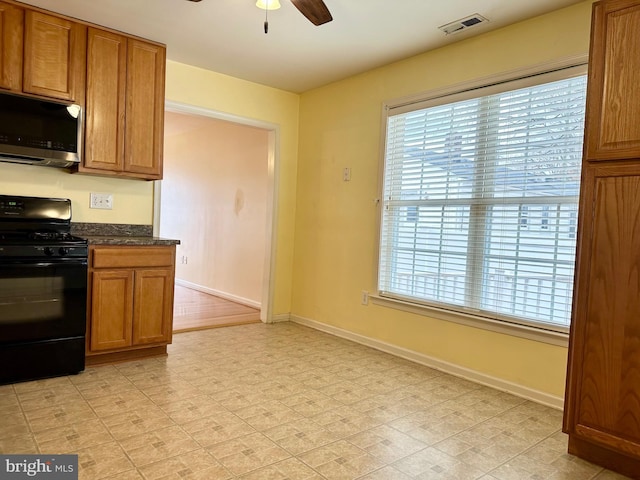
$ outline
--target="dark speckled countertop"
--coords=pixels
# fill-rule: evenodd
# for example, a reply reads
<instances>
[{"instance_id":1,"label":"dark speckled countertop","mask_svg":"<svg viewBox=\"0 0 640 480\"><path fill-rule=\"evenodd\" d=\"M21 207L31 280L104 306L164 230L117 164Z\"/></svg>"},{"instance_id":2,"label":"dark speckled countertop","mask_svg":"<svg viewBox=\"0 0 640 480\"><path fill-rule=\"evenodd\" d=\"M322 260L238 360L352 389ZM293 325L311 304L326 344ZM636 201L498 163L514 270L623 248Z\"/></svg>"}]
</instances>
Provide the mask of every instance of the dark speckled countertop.
<instances>
[{"instance_id":1,"label":"dark speckled countertop","mask_svg":"<svg viewBox=\"0 0 640 480\"><path fill-rule=\"evenodd\" d=\"M175 245L180 244L180 240L162 238L153 236L153 229L151 225L106 224L94 223L71 223L71 233L77 236L87 239L90 245L122 245L137 246L160 245Z\"/></svg>"}]
</instances>

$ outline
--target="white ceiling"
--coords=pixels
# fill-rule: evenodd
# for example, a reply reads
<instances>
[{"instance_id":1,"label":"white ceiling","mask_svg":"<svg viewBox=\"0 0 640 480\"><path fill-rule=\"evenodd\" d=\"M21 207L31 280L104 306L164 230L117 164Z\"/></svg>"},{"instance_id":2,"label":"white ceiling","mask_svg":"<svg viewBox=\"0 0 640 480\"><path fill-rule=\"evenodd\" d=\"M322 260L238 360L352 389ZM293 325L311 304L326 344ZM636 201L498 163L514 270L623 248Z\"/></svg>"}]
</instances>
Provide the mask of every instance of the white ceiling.
<instances>
[{"instance_id":1,"label":"white ceiling","mask_svg":"<svg viewBox=\"0 0 640 480\"><path fill-rule=\"evenodd\" d=\"M283 8L269 12L269 33L265 35L263 29L265 12L255 7L255 0L203 0L199 3L177 0L26 0L27 3L136 35L165 43L169 59L266 85L298 93L453 42L576 3L580 0L324 0L335 19L331 22L316 28L287 0L280 0ZM447 37L436 27L478 13L491 21Z\"/></svg>"}]
</instances>

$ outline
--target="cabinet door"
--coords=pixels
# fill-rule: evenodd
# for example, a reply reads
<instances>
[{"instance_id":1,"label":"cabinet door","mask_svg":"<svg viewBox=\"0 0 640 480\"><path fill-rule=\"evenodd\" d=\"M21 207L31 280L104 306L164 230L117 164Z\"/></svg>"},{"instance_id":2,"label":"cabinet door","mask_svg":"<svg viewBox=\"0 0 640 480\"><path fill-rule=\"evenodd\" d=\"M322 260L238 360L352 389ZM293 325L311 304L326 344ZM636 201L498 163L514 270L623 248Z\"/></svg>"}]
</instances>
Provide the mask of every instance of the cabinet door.
<instances>
[{"instance_id":1,"label":"cabinet door","mask_svg":"<svg viewBox=\"0 0 640 480\"><path fill-rule=\"evenodd\" d=\"M153 269L135 270L135 293L134 298L133 341L134 345L154 343L167 343L171 338L174 280L173 269Z\"/></svg>"},{"instance_id":2,"label":"cabinet door","mask_svg":"<svg viewBox=\"0 0 640 480\"><path fill-rule=\"evenodd\" d=\"M608 160L628 158L640 158L640 124L638 120L640 101L640 43L640 3L636 0L613 0L595 4L592 31L586 125L586 158L590 160Z\"/></svg>"},{"instance_id":3,"label":"cabinet door","mask_svg":"<svg viewBox=\"0 0 640 480\"><path fill-rule=\"evenodd\" d=\"M640 458L640 179L640 165L617 165L601 163L586 167L583 177L580 209L581 237L578 252L578 264L569 365L569 394L565 412L565 428L580 439Z\"/></svg>"},{"instance_id":4,"label":"cabinet door","mask_svg":"<svg viewBox=\"0 0 640 480\"><path fill-rule=\"evenodd\" d=\"M84 105L85 56L86 48L86 27L81 24L64 19L38 12L28 10L25 15L24 56L24 71L23 88L24 92L75 102Z\"/></svg>"},{"instance_id":5,"label":"cabinet door","mask_svg":"<svg viewBox=\"0 0 640 480\"><path fill-rule=\"evenodd\" d=\"M162 168L164 102L165 48L134 39L129 39L128 48L127 75L127 87L125 149L124 171L148 175L148 178L161 178Z\"/></svg>"},{"instance_id":6,"label":"cabinet door","mask_svg":"<svg viewBox=\"0 0 640 480\"><path fill-rule=\"evenodd\" d=\"M133 270L100 270L91 272L91 310L90 347L91 351L99 351L123 348L131 346L132 340L134 274Z\"/></svg>"},{"instance_id":7,"label":"cabinet door","mask_svg":"<svg viewBox=\"0 0 640 480\"><path fill-rule=\"evenodd\" d=\"M21 92L22 88L22 63L23 41L24 19L24 10L9 4L0 3L0 41L2 42L0 48L0 88L7 89L12 91Z\"/></svg>"},{"instance_id":8,"label":"cabinet door","mask_svg":"<svg viewBox=\"0 0 640 480\"><path fill-rule=\"evenodd\" d=\"M89 28L87 46L87 83L85 121L85 136L83 162L84 167L104 170L119 171L123 170L124 148L124 128L126 73L126 37L94 28Z\"/></svg>"}]
</instances>

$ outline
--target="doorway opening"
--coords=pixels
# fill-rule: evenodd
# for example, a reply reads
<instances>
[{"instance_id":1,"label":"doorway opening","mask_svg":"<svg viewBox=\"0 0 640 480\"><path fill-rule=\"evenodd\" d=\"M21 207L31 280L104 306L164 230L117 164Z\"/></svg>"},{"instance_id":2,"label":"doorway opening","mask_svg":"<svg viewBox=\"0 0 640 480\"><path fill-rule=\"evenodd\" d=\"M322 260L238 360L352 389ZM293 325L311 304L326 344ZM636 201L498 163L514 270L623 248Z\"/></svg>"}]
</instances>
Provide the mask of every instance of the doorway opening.
<instances>
[{"instance_id":1,"label":"doorway opening","mask_svg":"<svg viewBox=\"0 0 640 480\"><path fill-rule=\"evenodd\" d=\"M258 321L271 322L275 242L276 162L277 126L196 107L167 102L165 114L164 180L154 183L154 235L180 239L176 254L175 332Z\"/></svg>"}]
</instances>

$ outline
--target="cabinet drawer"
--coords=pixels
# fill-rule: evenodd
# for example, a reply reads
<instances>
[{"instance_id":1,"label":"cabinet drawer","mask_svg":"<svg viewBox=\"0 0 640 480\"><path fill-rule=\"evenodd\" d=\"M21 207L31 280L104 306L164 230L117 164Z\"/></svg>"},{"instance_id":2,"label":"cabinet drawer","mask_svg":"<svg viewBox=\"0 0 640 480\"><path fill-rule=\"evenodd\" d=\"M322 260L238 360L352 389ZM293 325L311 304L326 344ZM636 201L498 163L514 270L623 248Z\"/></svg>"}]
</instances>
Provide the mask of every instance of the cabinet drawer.
<instances>
[{"instance_id":1,"label":"cabinet drawer","mask_svg":"<svg viewBox=\"0 0 640 480\"><path fill-rule=\"evenodd\" d=\"M93 268L119 268L172 266L174 263L175 247L171 246L165 247L139 247L129 246L127 247L95 247L91 249L91 259L90 266Z\"/></svg>"}]
</instances>

